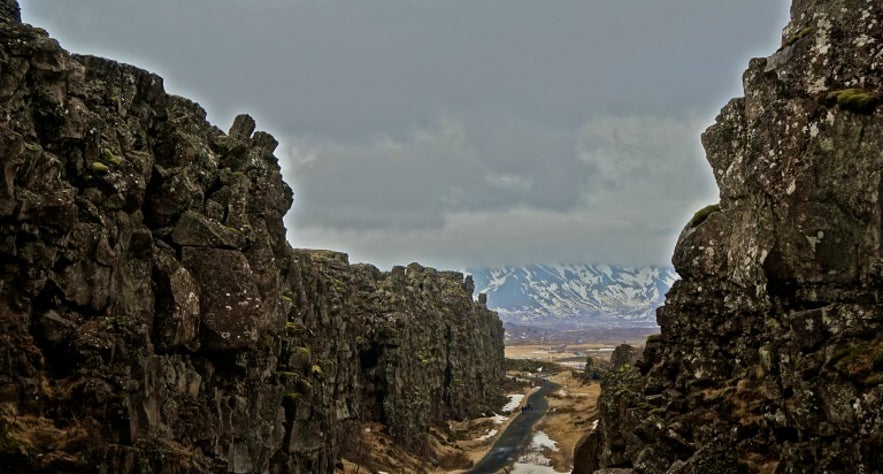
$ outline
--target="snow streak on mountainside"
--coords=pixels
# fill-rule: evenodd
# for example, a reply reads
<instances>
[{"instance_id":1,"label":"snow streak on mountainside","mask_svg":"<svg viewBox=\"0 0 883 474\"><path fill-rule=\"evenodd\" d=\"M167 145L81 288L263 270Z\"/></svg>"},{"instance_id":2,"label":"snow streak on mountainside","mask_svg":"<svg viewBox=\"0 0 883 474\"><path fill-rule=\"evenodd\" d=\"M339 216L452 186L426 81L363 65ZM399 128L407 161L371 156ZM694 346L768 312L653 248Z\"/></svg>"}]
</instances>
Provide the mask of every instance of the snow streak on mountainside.
<instances>
[{"instance_id":1,"label":"snow streak on mountainside","mask_svg":"<svg viewBox=\"0 0 883 474\"><path fill-rule=\"evenodd\" d=\"M473 275L477 292L487 293L487 306L497 311L503 321L538 324L609 325L655 325L655 308L662 304L666 293L678 276L672 268L648 267L633 268L604 265L530 265L522 267L498 267L467 270Z\"/></svg>"}]
</instances>

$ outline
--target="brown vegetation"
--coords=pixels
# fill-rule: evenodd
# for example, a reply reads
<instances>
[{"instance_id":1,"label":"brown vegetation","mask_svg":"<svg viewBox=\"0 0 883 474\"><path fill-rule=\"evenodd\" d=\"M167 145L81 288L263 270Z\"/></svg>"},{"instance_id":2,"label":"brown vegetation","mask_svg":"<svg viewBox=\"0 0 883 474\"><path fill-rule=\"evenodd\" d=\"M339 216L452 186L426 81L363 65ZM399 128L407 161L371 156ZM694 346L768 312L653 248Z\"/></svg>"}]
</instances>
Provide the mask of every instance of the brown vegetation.
<instances>
[{"instance_id":1,"label":"brown vegetation","mask_svg":"<svg viewBox=\"0 0 883 474\"><path fill-rule=\"evenodd\" d=\"M573 465L573 452L577 443L592 427L593 421L597 419L597 401L600 394L600 386L597 382L591 383L584 383L569 372L563 372L550 377L550 380L561 385L561 389L551 394L547 398L550 406L548 414L538 423L536 430L545 432L553 441L557 442L558 451L549 453L556 471L569 471Z\"/></svg>"}]
</instances>

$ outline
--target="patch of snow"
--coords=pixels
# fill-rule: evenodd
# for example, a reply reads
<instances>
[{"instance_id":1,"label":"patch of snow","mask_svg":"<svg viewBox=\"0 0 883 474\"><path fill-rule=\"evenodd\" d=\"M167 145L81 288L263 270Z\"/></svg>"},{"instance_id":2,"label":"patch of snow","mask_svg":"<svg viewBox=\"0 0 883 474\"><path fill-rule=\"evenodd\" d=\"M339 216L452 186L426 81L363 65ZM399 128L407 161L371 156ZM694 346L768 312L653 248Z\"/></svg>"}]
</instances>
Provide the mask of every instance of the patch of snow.
<instances>
[{"instance_id":1,"label":"patch of snow","mask_svg":"<svg viewBox=\"0 0 883 474\"><path fill-rule=\"evenodd\" d=\"M515 463L511 472L513 474L563 474L565 473L560 473L549 466L543 466L534 464L522 463Z\"/></svg>"},{"instance_id":2,"label":"patch of snow","mask_svg":"<svg viewBox=\"0 0 883 474\"><path fill-rule=\"evenodd\" d=\"M599 270L603 273L609 278L613 278L613 275L611 267L607 265L598 265L597 268Z\"/></svg>"},{"instance_id":3,"label":"patch of snow","mask_svg":"<svg viewBox=\"0 0 883 474\"><path fill-rule=\"evenodd\" d=\"M548 466L539 465L528 463L515 463L511 472L511 473L516 474L555 474L556 472L552 467Z\"/></svg>"},{"instance_id":4,"label":"patch of snow","mask_svg":"<svg viewBox=\"0 0 883 474\"><path fill-rule=\"evenodd\" d=\"M512 471L509 471L513 474L561 474L553 468L551 460L543 455L541 449L550 449L557 452L556 442L552 440L543 431L539 431L534 434L533 439L526 452L519 457L518 462L515 463Z\"/></svg>"},{"instance_id":5,"label":"patch of snow","mask_svg":"<svg viewBox=\"0 0 883 474\"><path fill-rule=\"evenodd\" d=\"M519 407L524 397L524 394L510 394L506 396L508 396L510 400L506 405L504 405L501 411L504 413L512 413L515 409Z\"/></svg>"},{"instance_id":6,"label":"patch of snow","mask_svg":"<svg viewBox=\"0 0 883 474\"><path fill-rule=\"evenodd\" d=\"M547 467L552 465L551 459L547 458L543 454L536 451L531 451L529 450L523 454L518 458L518 462L522 463L528 466L541 467Z\"/></svg>"},{"instance_id":7,"label":"patch of snow","mask_svg":"<svg viewBox=\"0 0 883 474\"><path fill-rule=\"evenodd\" d=\"M477 438L476 440L480 441L484 441L489 439L498 433L498 430L494 429L490 429L486 434Z\"/></svg>"},{"instance_id":8,"label":"patch of snow","mask_svg":"<svg viewBox=\"0 0 883 474\"><path fill-rule=\"evenodd\" d=\"M534 436L529 447L530 450L534 450L538 451L544 448L549 449L553 451L558 451L558 448L556 446L557 442L553 441L547 434L542 431L537 431Z\"/></svg>"},{"instance_id":9,"label":"patch of snow","mask_svg":"<svg viewBox=\"0 0 883 474\"><path fill-rule=\"evenodd\" d=\"M492 420L494 424L503 424L508 418L502 415L496 414L490 419Z\"/></svg>"}]
</instances>

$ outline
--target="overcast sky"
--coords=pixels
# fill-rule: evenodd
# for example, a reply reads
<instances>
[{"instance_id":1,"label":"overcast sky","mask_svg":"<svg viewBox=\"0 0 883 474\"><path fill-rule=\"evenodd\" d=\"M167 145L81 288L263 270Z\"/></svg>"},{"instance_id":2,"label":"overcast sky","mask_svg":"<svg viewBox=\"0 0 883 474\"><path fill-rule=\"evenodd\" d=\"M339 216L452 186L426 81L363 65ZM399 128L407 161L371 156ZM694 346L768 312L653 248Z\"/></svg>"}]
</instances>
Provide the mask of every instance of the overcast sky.
<instances>
[{"instance_id":1,"label":"overcast sky","mask_svg":"<svg viewBox=\"0 0 883 474\"><path fill-rule=\"evenodd\" d=\"M788 0L21 0L24 21L47 29L67 50L102 55L140 66L164 76L167 90L197 100L217 126L226 130L237 113L249 113L282 143L277 152L296 201L286 220L290 241L297 247L331 248L348 252L353 260L387 266L415 261L444 268L526 263L668 264L676 236L695 210L717 200L717 191L698 138L729 98L741 95L741 75L751 56L767 56L777 49L787 18Z\"/></svg>"}]
</instances>

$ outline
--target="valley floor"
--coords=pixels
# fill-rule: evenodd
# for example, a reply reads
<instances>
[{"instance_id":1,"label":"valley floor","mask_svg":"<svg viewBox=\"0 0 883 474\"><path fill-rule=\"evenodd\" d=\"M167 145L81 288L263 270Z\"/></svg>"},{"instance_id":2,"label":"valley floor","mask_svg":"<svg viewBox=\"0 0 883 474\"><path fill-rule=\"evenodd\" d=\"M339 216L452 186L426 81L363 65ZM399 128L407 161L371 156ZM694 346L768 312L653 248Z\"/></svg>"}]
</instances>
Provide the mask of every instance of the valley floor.
<instances>
[{"instance_id":1,"label":"valley floor","mask_svg":"<svg viewBox=\"0 0 883 474\"><path fill-rule=\"evenodd\" d=\"M343 469L337 469L340 474L389 473L464 473L486 455L501 434L520 411L521 406L536 387L526 387L520 391L512 391L507 409L512 412L461 422L450 422L446 430L434 430L431 440L432 449L419 458L399 450L380 424L371 425L362 435L361 463L356 464L350 459L345 460ZM555 374L549 374L548 379L561 387L548 395L549 411L534 427L533 441L510 472L539 473L570 472L573 460L572 455L576 443L592 426L597 416L597 399L600 394L600 387L597 383L585 384L574 378L568 369ZM529 374L510 372L510 378Z\"/></svg>"}]
</instances>

